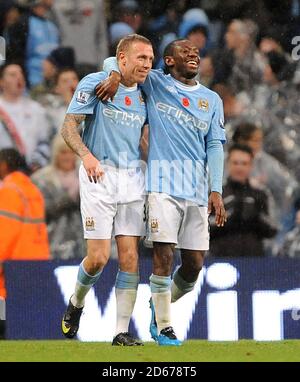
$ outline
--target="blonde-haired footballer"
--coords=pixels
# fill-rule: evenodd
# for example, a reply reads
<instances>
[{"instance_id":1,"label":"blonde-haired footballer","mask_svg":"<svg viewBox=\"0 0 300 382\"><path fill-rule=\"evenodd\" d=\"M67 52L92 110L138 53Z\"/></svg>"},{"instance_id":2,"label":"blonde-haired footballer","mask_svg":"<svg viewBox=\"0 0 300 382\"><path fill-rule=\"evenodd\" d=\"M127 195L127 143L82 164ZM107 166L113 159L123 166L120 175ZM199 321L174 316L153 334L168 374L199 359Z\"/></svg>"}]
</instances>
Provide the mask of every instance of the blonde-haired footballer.
<instances>
[{"instance_id":1,"label":"blonde-haired footballer","mask_svg":"<svg viewBox=\"0 0 300 382\"><path fill-rule=\"evenodd\" d=\"M147 117L145 104L138 84L143 83L152 66L153 50L150 41L140 35L129 35L121 40L117 48L117 57L121 75L121 84L113 100L99 102L95 94L95 86L109 76L104 72L89 74L79 83L67 112L61 133L67 143L80 157L82 161L79 173L80 181L81 211L84 230L84 236L87 241L87 254L80 265L76 284L62 321L62 332L68 338L73 338L78 331L80 317L84 306L86 294L99 278L110 256L112 235L115 236L118 250L119 270L116 279L117 322L113 345L128 346L142 345L141 342L128 333L128 326L135 302L139 280L138 263L138 243L145 230L143 218L145 193L143 172L141 167L140 140ZM84 121L84 129L82 139L77 129Z\"/></svg>"}]
</instances>

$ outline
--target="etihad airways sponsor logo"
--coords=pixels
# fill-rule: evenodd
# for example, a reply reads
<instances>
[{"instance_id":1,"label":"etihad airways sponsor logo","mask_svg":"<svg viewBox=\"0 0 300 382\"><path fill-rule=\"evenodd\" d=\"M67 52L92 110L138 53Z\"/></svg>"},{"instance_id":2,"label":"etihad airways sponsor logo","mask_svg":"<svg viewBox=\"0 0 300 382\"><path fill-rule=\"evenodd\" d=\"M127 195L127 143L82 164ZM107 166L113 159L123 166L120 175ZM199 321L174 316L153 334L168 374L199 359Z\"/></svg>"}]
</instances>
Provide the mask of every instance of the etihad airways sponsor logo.
<instances>
[{"instance_id":1,"label":"etihad airways sponsor logo","mask_svg":"<svg viewBox=\"0 0 300 382\"><path fill-rule=\"evenodd\" d=\"M145 122L145 117L141 115L131 112L122 111L108 108L104 108L103 111L103 115L111 119L115 122L117 122L128 126L137 127L139 128L143 126Z\"/></svg>"},{"instance_id":2,"label":"etihad airways sponsor logo","mask_svg":"<svg viewBox=\"0 0 300 382\"><path fill-rule=\"evenodd\" d=\"M170 105L162 103L163 102L157 102L156 105L157 109L161 112L170 120L179 124L183 126L183 125L189 128L195 129L199 129L204 131L208 129L208 123L197 118L190 114L189 113Z\"/></svg>"}]
</instances>

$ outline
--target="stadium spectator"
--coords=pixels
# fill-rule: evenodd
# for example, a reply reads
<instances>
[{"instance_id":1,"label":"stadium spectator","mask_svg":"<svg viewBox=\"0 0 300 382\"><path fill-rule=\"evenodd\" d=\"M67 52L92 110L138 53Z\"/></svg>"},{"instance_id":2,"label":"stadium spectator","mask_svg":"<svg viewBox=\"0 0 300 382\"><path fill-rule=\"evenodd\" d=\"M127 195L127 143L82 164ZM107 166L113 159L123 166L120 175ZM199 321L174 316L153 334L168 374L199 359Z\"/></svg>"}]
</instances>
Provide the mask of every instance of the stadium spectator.
<instances>
[{"instance_id":1,"label":"stadium spectator","mask_svg":"<svg viewBox=\"0 0 300 382\"><path fill-rule=\"evenodd\" d=\"M42 96L51 93L55 84L55 80L57 76L58 72L64 69L71 69L75 70L76 62L75 54L73 48L69 47L58 47L52 51L48 57L43 61L43 82L33 87L30 92L32 98L39 101Z\"/></svg>"},{"instance_id":2,"label":"stadium spectator","mask_svg":"<svg viewBox=\"0 0 300 382\"><path fill-rule=\"evenodd\" d=\"M173 40L177 38L178 28L182 18L182 14L183 14L186 8L185 0L180 1L174 0L167 0L163 2L155 2L152 8L156 9L155 16L150 18L148 22L147 34L153 43L156 51L160 52L162 57L163 51L167 44L165 43L161 45L162 41L166 41L166 37L169 35L175 35ZM149 12L151 15L155 12ZM158 61L161 57L157 57ZM169 39L168 43L172 42Z\"/></svg>"},{"instance_id":3,"label":"stadium spectator","mask_svg":"<svg viewBox=\"0 0 300 382\"><path fill-rule=\"evenodd\" d=\"M2 0L0 4L0 36L2 36L6 39L8 44L8 29L18 21L21 15L20 8L18 5L17 1L9 0Z\"/></svg>"},{"instance_id":4,"label":"stadium spectator","mask_svg":"<svg viewBox=\"0 0 300 382\"><path fill-rule=\"evenodd\" d=\"M134 32L133 28L126 23L124 22L115 22L110 26L109 31L109 42L110 40L109 53L114 54L116 50L116 48L119 42L122 38L126 36L134 33Z\"/></svg>"},{"instance_id":5,"label":"stadium spectator","mask_svg":"<svg viewBox=\"0 0 300 382\"><path fill-rule=\"evenodd\" d=\"M273 157L264 151L263 146L263 131L256 125L249 123L241 123L236 128L232 138L234 143L246 145L250 147L254 155L252 166L252 170L250 175L251 185L261 189L265 188L269 190L275 203L274 204L272 213L274 213L276 219L281 223L287 212L290 210L292 201L291 198L297 186L297 183L295 179L288 169Z\"/></svg>"},{"instance_id":6,"label":"stadium spectator","mask_svg":"<svg viewBox=\"0 0 300 382\"><path fill-rule=\"evenodd\" d=\"M231 139L236 127L242 123L247 123L254 124L262 129L264 136L264 147L266 152L274 157L281 163L287 167L298 181L300 174L300 169L299 165L300 157L300 145L296 142L300 142L300 136L298 133L299 119L296 106L300 99L291 91L291 99L284 97L281 103L276 101L279 96L274 88L269 101L273 106L268 106L266 100L267 94L263 91L259 96L255 86L251 92L235 94L232 89L228 84L221 83L213 84L212 88L219 94L224 103L225 126L228 138Z\"/></svg>"},{"instance_id":7,"label":"stadium spectator","mask_svg":"<svg viewBox=\"0 0 300 382\"><path fill-rule=\"evenodd\" d=\"M105 57L107 57L108 50L107 27L105 9L105 1L101 0L89 0L89 2L69 0L55 1L53 8L54 13L60 29L61 37L61 45L73 47L79 66L88 64L94 67L94 72L98 68L102 68L102 64Z\"/></svg>"},{"instance_id":8,"label":"stadium spectator","mask_svg":"<svg viewBox=\"0 0 300 382\"><path fill-rule=\"evenodd\" d=\"M23 66L26 70L26 74L30 87L37 85L43 81L42 68L42 62L50 53L54 49L59 45L59 31L55 24L46 17L53 4L54 0L27 0L23 2L28 6L29 12L22 15L19 21L11 26L8 31L8 35L7 60L11 62L16 62Z\"/></svg>"},{"instance_id":9,"label":"stadium spectator","mask_svg":"<svg viewBox=\"0 0 300 382\"><path fill-rule=\"evenodd\" d=\"M233 91L231 87L227 84L223 83L217 83L212 85L213 90L217 92L223 101L224 107L224 111L225 121L229 124L233 120L237 119L246 112L246 105L243 101L243 99L239 98ZM229 130L232 130L231 126ZM227 125L226 128L227 130Z\"/></svg>"},{"instance_id":10,"label":"stadium spectator","mask_svg":"<svg viewBox=\"0 0 300 382\"><path fill-rule=\"evenodd\" d=\"M6 293L4 281L4 275L2 263L8 260L45 260L49 259L49 247L45 217L44 199L40 191L32 182L27 174L28 170L25 160L15 149L4 149L0 151L0 178L3 182L0 187L0 297L6 297Z\"/></svg>"},{"instance_id":11,"label":"stadium spectator","mask_svg":"<svg viewBox=\"0 0 300 382\"><path fill-rule=\"evenodd\" d=\"M57 73L54 82L54 86L51 93L49 93L43 96L39 97L39 102L45 107L47 114L50 119L52 130L51 137L57 133L58 133L63 123L66 111L69 104L72 98L76 88L79 82L78 73L73 69L63 69Z\"/></svg>"},{"instance_id":12,"label":"stadium spectator","mask_svg":"<svg viewBox=\"0 0 300 382\"><path fill-rule=\"evenodd\" d=\"M47 226L52 258L67 259L83 257L84 249L84 242L82 238L81 231L82 227L79 204L79 182L78 175L77 158L75 154L67 145L59 133L54 139L52 149L51 164L35 172L32 177L32 181L38 186L44 197L45 201Z\"/></svg>"},{"instance_id":13,"label":"stadium spectator","mask_svg":"<svg viewBox=\"0 0 300 382\"><path fill-rule=\"evenodd\" d=\"M219 65L223 66L223 61L227 61L231 55L233 62L232 71L227 80L235 93L243 91L248 91L252 88L254 84L258 84L262 82L262 77L264 65L264 61L263 57L256 48L255 44L258 31L257 25L251 20L233 20L229 25L225 34L226 46L228 50L223 52L224 59L220 61Z\"/></svg>"},{"instance_id":14,"label":"stadium spectator","mask_svg":"<svg viewBox=\"0 0 300 382\"><path fill-rule=\"evenodd\" d=\"M228 151L227 166L228 178L223 188L223 193L224 203L227 213L227 221L224 227L220 229L216 226L212 218L210 218L210 230L211 238L209 254L218 257L239 257L252 256L259 257L264 256L263 239L274 237L277 232L277 228L270 217L267 194L262 190L251 186L249 180L252 169L253 159L253 154L251 149L247 146L235 144Z\"/></svg>"},{"instance_id":15,"label":"stadium spectator","mask_svg":"<svg viewBox=\"0 0 300 382\"><path fill-rule=\"evenodd\" d=\"M49 121L47 120L44 108L24 94L25 90L25 79L23 69L18 65L8 63L0 68L0 119L2 123L0 126L0 148L6 148L13 147L26 157L27 162L33 170L47 164L49 160L50 152L48 139L50 130Z\"/></svg>"},{"instance_id":16,"label":"stadium spectator","mask_svg":"<svg viewBox=\"0 0 300 382\"><path fill-rule=\"evenodd\" d=\"M195 8L189 10L183 15L183 19L179 26L178 33L178 38L186 38L192 42L199 50L201 58L205 56L209 45L208 41L209 35L209 20L207 16L203 10Z\"/></svg>"},{"instance_id":17,"label":"stadium spectator","mask_svg":"<svg viewBox=\"0 0 300 382\"><path fill-rule=\"evenodd\" d=\"M300 258L300 199L297 199L294 206L295 210L295 223L293 228L288 232L287 233L284 239L282 247L280 251L280 255L282 256L286 256L294 258Z\"/></svg>"},{"instance_id":18,"label":"stadium spectator","mask_svg":"<svg viewBox=\"0 0 300 382\"><path fill-rule=\"evenodd\" d=\"M284 54L272 51L266 54L266 64L264 72L264 78L265 86L256 89L256 97L254 100L254 107L259 107L262 111L267 109L272 117L273 121L268 127L263 124L266 146L269 153L273 155L290 169L299 181L300 179L300 169L299 165L300 151L300 129L299 106L299 92L296 86L292 83L297 63L289 61Z\"/></svg>"},{"instance_id":19,"label":"stadium spectator","mask_svg":"<svg viewBox=\"0 0 300 382\"><path fill-rule=\"evenodd\" d=\"M262 35L259 44L259 50L264 54L274 51L278 53L283 54L285 53L283 47L281 43L282 37L282 31L277 25L277 28L273 26L270 26Z\"/></svg>"},{"instance_id":20,"label":"stadium spectator","mask_svg":"<svg viewBox=\"0 0 300 382\"><path fill-rule=\"evenodd\" d=\"M272 50L272 51L266 53L267 62L265 67L264 74L264 81L271 86L279 85L282 81L291 81L293 77L295 69L295 65L292 64L283 53Z\"/></svg>"},{"instance_id":21,"label":"stadium spectator","mask_svg":"<svg viewBox=\"0 0 300 382\"><path fill-rule=\"evenodd\" d=\"M131 27L135 33L139 32L140 29L142 24L142 16L140 8L138 3L134 0L122 0L118 5L116 11L118 20L125 23Z\"/></svg>"},{"instance_id":22,"label":"stadium spectator","mask_svg":"<svg viewBox=\"0 0 300 382\"><path fill-rule=\"evenodd\" d=\"M212 57L211 53L200 59L199 78L199 82L203 85L209 88L211 88L215 75L214 63L213 56Z\"/></svg>"}]
</instances>

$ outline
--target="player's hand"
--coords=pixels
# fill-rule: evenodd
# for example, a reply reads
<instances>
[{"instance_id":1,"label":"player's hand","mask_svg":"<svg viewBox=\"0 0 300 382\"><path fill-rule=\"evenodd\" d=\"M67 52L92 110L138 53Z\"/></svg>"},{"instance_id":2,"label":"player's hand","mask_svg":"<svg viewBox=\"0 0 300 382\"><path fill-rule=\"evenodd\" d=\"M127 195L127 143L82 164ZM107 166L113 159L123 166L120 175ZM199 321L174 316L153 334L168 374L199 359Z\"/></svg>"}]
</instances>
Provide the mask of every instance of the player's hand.
<instances>
[{"instance_id":1,"label":"player's hand","mask_svg":"<svg viewBox=\"0 0 300 382\"><path fill-rule=\"evenodd\" d=\"M211 214L214 210L215 214L215 222L218 227L223 227L227 220L226 213L224 206L222 197L220 193L216 192L211 192L208 202L208 213Z\"/></svg>"},{"instance_id":2,"label":"player's hand","mask_svg":"<svg viewBox=\"0 0 300 382\"><path fill-rule=\"evenodd\" d=\"M83 165L87 173L90 182L92 182L96 183L103 178L104 174L104 172L98 159L94 157L90 152L82 157Z\"/></svg>"},{"instance_id":3,"label":"player's hand","mask_svg":"<svg viewBox=\"0 0 300 382\"><path fill-rule=\"evenodd\" d=\"M96 86L96 94L98 98L102 101L108 101L110 98L112 102L118 89L120 83L121 77L120 73L113 71L112 71L109 77L105 80Z\"/></svg>"}]
</instances>

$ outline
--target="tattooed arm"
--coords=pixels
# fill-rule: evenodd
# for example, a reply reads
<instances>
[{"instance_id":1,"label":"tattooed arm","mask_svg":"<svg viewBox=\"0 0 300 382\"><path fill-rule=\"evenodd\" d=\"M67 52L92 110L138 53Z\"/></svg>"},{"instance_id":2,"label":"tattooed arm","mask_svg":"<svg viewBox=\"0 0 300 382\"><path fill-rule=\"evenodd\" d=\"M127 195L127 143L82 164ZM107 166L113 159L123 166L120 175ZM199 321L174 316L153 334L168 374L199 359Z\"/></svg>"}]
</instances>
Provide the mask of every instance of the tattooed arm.
<instances>
[{"instance_id":1,"label":"tattooed arm","mask_svg":"<svg viewBox=\"0 0 300 382\"><path fill-rule=\"evenodd\" d=\"M101 166L99 160L92 154L83 142L80 136L79 131L79 126L84 120L86 116L82 114L66 114L65 118L61 132L62 136L69 147L82 159L83 165L86 171L90 181L95 183L104 176L104 172Z\"/></svg>"},{"instance_id":2,"label":"tattooed arm","mask_svg":"<svg viewBox=\"0 0 300 382\"><path fill-rule=\"evenodd\" d=\"M86 155L90 152L83 142L80 136L79 132L79 128L80 124L84 121L86 116L82 114L66 114L65 118L61 132L62 136L69 147L82 159L84 155Z\"/></svg>"}]
</instances>

